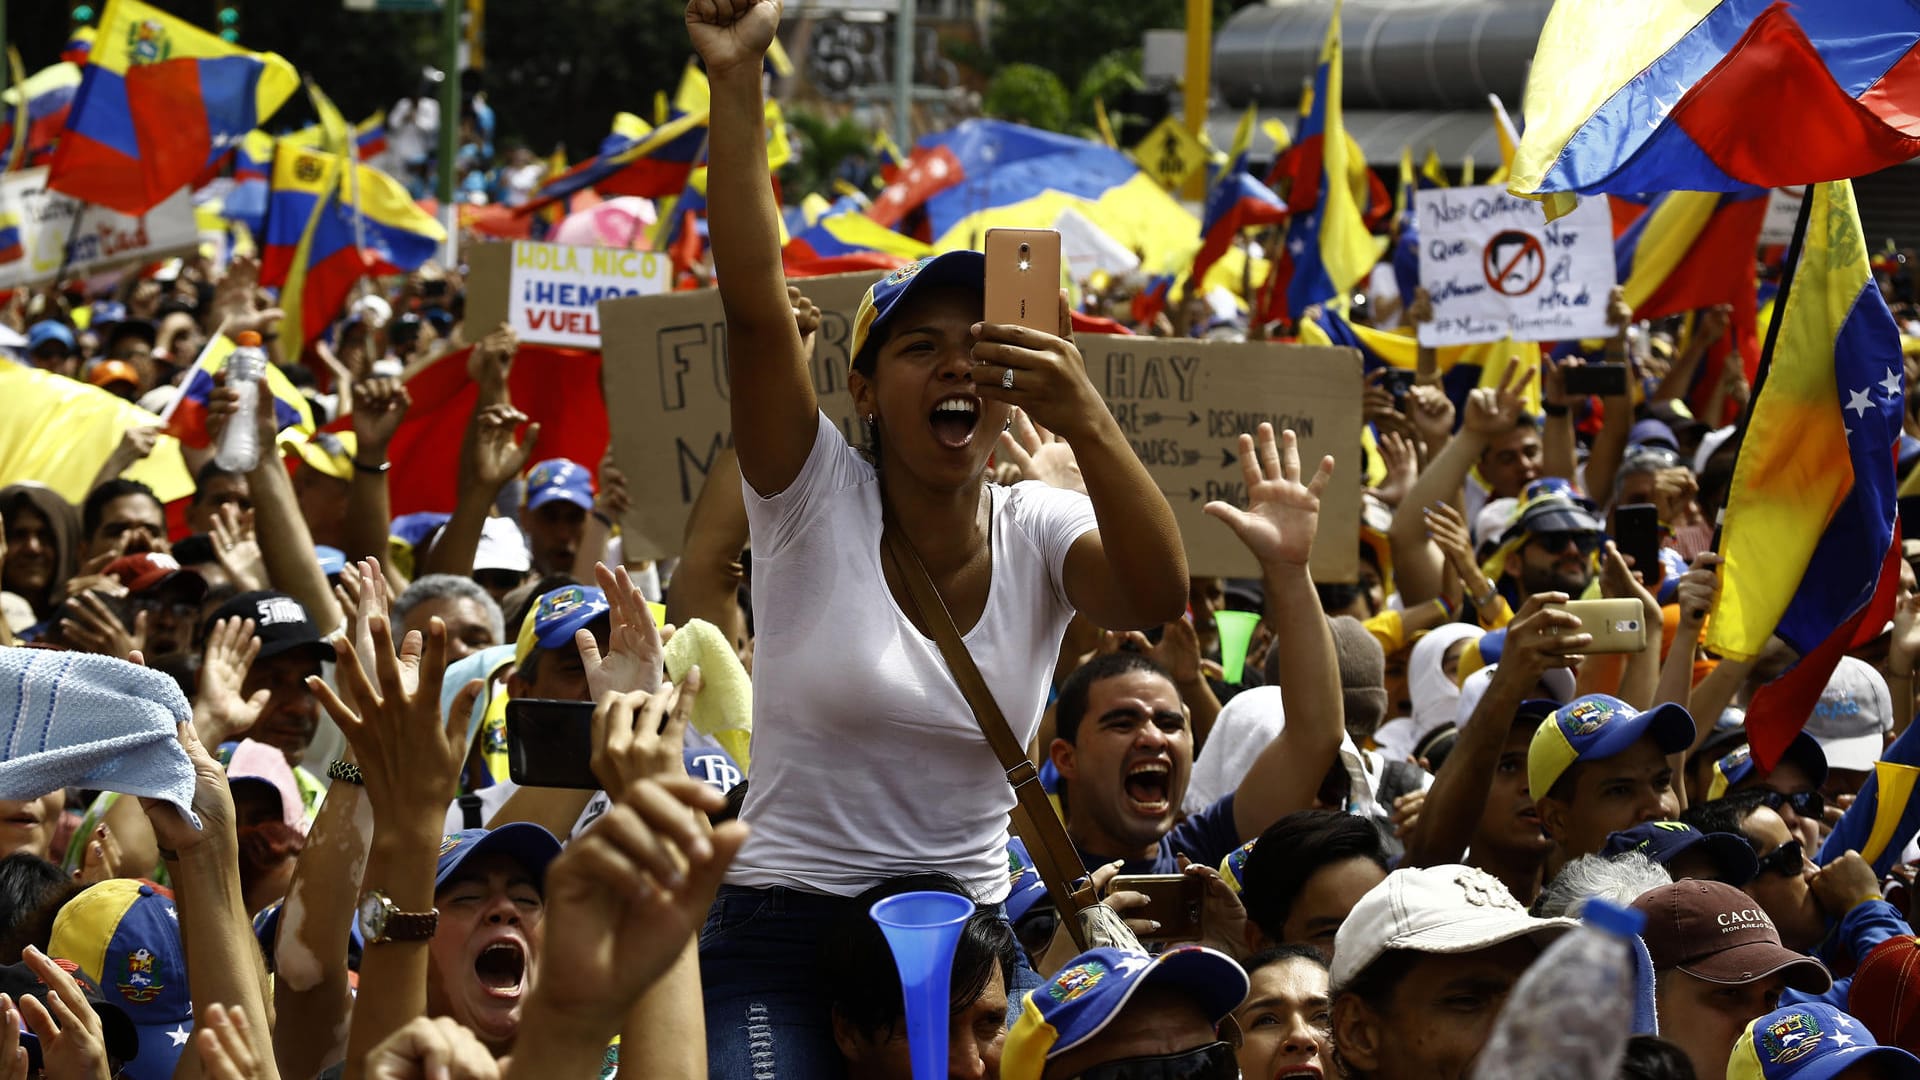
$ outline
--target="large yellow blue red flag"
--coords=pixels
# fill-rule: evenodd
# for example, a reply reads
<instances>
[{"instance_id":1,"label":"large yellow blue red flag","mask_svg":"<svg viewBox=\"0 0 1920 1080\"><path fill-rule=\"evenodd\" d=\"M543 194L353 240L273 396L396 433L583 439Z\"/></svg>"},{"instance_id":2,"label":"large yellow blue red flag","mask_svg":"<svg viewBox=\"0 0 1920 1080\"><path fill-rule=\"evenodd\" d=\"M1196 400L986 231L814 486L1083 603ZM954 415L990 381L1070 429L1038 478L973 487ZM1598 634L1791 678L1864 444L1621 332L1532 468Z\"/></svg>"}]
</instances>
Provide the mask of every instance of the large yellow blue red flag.
<instances>
[{"instance_id":1,"label":"large yellow blue red flag","mask_svg":"<svg viewBox=\"0 0 1920 1080\"><path fill-rule=\"evenodd\" d=\"M437 221L414 203L397 181L371 166L357 163L358 212L342 197L341 170L351 164L343 158L283 141L276 148L273 184L262 240L261 279L263 285L279 285L287 322L282 334L304 346L335 320L357 280L364 276L412 271L433 257L446 235Z\"/></svg>"},{"instance_id":2,"label":"large yellow blue red flag","mask_svg":"<svg viewBox=\"0 0 1920 1080\"><path fill-rule=\"evenodd\" d=\"M1509 191L1528 198L1566 192L1548 211L1571 207L1571 195L1686 190L1728 191L1745 185L1782 186L1860 176L1920 155L1920 7L1907 0L1839 0L1787 3L1770 0L1720 0L1625 4L1604 0L1557 0L1541 33L1524 102L1527 127L1514 163Z\"/></svg>"},{"instance_id":3,"label":"large yellow blue red flag","mask_svg":"<svg viewBox=\"0 0 1920 1080\"><path fill-rule=\"evenodd\" d=\"M294 66L274 53L249 52L138 0L109 0L77 93L52 158L47 184L51 189L131 215L141 215L202 174L248 133L262 124L299 86Z\"/></svg>"},{"instance_id":4,"label":"large yellow blue red flag","mask_svg":"<svg viewBox=\"0 0 1920 1080\"><path fill-rule=\"evenodd\" d=\"M1901 557L1896 514L1895 454L1903 417L1903 359L1898 328L1872 276L1851 183L1842 181L1814 186L1805 246L1779 325L1777 348L1754 401L1736 464L1722 534L1723 588L1709 624L1707 647L1725 657L1750 660L1776 635L1799 655L1797 662L1754 694L1745 725L1756 758L1769 770L1802 727L1843 654L1879 634L1891 613Z\"/></svg>"},{"instance_id":5,"label":"large yellow blue red flag","mask_svg":"<svg viewBox=\"0 0 1920 1080\"><path fill-rule=\"evenodd\" d=\"M1279 224L1286 220L1288 207L1270 188L1248 172L1247 167L1256 118L1255 107L1250 104L1238 126L1224 166L1212 180L1204 203L1201 230L1202 243L1189 275L1194 282L1204 282L1208 272L1232 245L1237 235L1244 229Z\"/></svg>"},{"instance_id":6,"label":"large yellow blue red flag","mask_svg":"<svg viewBox=\"0 0 1920 1080\"><path fill-rule=\"evenodd\" d=\"M1336 1L1311 88L1312 107L1303 120L1292 152L1321 164L1313 186L1296 181L1286 197L1296 210L1290 223L1282 259L1275 264L1275 277L1269 288L1274 301L1284 295L1288 311L1295 314L1349 292L1371 269L1379 257L1351 183L1338 181L1351 175L1353 146L1345 133L1342 108L1343 72L1340 2ZM1317 198L1305 197L1317 191Z\"/></svg>"}]
</instances>

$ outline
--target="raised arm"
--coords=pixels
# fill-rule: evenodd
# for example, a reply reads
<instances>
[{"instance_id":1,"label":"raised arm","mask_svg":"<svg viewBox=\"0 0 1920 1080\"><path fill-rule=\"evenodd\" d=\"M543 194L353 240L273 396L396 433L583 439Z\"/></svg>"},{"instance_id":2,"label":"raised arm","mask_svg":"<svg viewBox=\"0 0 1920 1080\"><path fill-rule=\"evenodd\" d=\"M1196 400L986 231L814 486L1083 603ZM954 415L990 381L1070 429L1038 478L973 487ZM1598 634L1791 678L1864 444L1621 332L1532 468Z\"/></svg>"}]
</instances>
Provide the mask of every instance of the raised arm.
<instances>
[{"instance_id":1,"label":"raised arm","mask_svg":"<svg viewBox=\"0 0 1920 1080\"><path fill-rule=\"evenodd\" d=\"M1634 418L1630 385L1627 394L1605 397L1602 402L1604 414L1602 428L1594 440L1585 469L1586 489L1594 500L1604 506L1612 501L1615 480L1624 455ZM1608 363L1626 363L1626 334L1631 315L1621 287L1616 287L1609 300L1609 319L1620 328L1608 344Z\"/></svg>"},{"instance_id":2,"label":"raised arm","mask_svg":"<svg viewBox=\"0 0 1920 1080\"><path fill-rule=\"evenodd\" d=\"M459 490L453 514L418 569L418 575L447 574L464 577L470 573L483 528L502 487L526 468L538 439L540 424L529 425L524 439L516 441L514 433L528 418L512 406L508 382L519 342L511 330L503 324L477 343L469 357L468 374L479 388L473 413L463 438L458 476Z\"/></svg>"},{"instance_id":3,"label":"raised arm","mask_svg":"<svg viewBox=\"0 0 1920 1080\"><path fill-rule=\"evenodd\" d=\"M1480 701L1428 791L1416 829L1408 839L1404 866L1421 867L1457 862L1470 844L1516 713L1548 668L1568 666L1569 655L1591 643L1591 634L1580 631L1580 619L1563 609L1548 609L1545 604L1567 602L1566 594L1550 593L1530 596L1509 628L1507 647Z\"/></svg>"},{"instance_id":4,"label":"raised arm","mask_svg":"<svg viewBox=\"0 0 1920 1080\"><path fill-rule=\"evenodd\" d=\"M1562 478L1574 482L1577 470L1576 438L1572 408L1576 401L1565 392L1565 376L1567 371L1585 364L1579 357L1570 357L1557 361L1549 356L1542 356L1542 407L1545 414L1542 433L1543 451L1542 474Z\"/></svg>"},{"instance_id":5,"label":"raised arm","mask_svg":"<svg viewBox=\"0 0 1920 1080\"><path fill-rule=\"evenodd\" d=\"M192 807L203 823L197 830L172 804L142 799L176 893L179 927L186 956L191 994L200 1011L217 1002L246 1016L250 1047L262 1065L261 1080L278 1080L272 1064L271 1028L264 997L265 975L242 895L234 807L224 770L201 744L191 723L179 725L179 740L192 763L196 780ZM198 1065L194 1055L183 1055L189 1071Z\"/></svg>"},{"instance_id":6,"label":"raised arm","mask_svg":"<svg viewBox=\"0 0 1920 1080\"><path fill-rule=\"evenodd\" d=\"M668 622L682 627L692 618L704 619L719 628L736 647L746 636L746 621L738 600L738 590L743 578L742 553L750 537L737 463L732 449L720 451L690 512L681 559L671 579L666 596Z\"/></svg>"},{"instance_id":7,"label":"raised arm","mask_svg":"<svg viewBox=\"0 0 1920 1080\"><path fill-rule=\"evenodd\" d=\"M437 617L431 621L423 652L419 636L411 635L397 655L386 615L371 617L377 675L370 675L347 642L336 643L337 676L354 703L353 708L317 677L308 682L355 750L375 825L365 878L367 889L380 891L401 913L434 911L434 870L446 808L457 795L459 772L466 759L466 719L482 685L475 679L456 696L448 719L442 720L439 704L447 654L446 629ZM427 941L367 942L361 968L362 982L349 1034L345 1077L358 1080L368 1051L427 1007Z\"/></svg>"},{"instance_id":8,"label":"raised arm","mask_svg":"<svg viewBox=\"0 0 1920 1080\"><path fill-rule=\"evenodd\" d=\"M1460 498L1465 481L1491 441L1518 425L1522 409L1521 390L1533 373L1518 364L1509 364L1499 388L1481 387L1469 394L1463 426L1419 473L1408 496L1396 511L1389 532L1396 560L1396 579L1404 603L1409 606L1424 602L1439 594L1444 557L1428 540L1425 508L1441 502L1455 502ZM1403 557L1427 568L1426 580L1410 579L1401 568Z\"/></svg>"},{"instance_id":9,"label":"raised arm","mask_svg":"<svg viewBox=\"0 0 1920 1080\"><path fill-rule=\"evenodd\" d=\"M1235 826L1243 841L1253 839L1287 812L1309 807L1338 752L1344 729L1344 708L1333 639L1308 570L1322 495L1334 472L1334 458L1324 456L1311 480L1303 484L1297 437L1291 430L1284 433L1277 449L1271 424L1261 424L1257 438L1242 433L1238 446L1250 504L1245 511L1224 502L1210 502L1204 512L1228 524L1260 562L1266 595L1266 618L1275 637L1271 647L1278 658L1282 702L1289 721L1281 734L1259 754L1234 794Z\"/></svg>"},{"instance_id":10,"label":"raised arm","mask_svg":"<svg viewBox=\"0 0 1920 1080\"><path fill-rule=\"evenodd\" d=\"M298 1021L275 1026L274 1052L285 1073L310 1077L344 1059L352 1001L346 944L350 936L373 829L372 812L361 784L335 781L317 813L288 889L275 948L274 1003L277 1016L298 1017ZM345 568L335 592L347 619L345 635L366 668L376 667L369 618L388 611L386 580L375 563L365 560Z\"/></svg>"},{"instance_id":11,"label":"raised arm","mask_svg":"<svg viewBox=\"0 0 1920 1080\"><path fill-rule=\"evenodd\" d=\"M689 0L685 12L690 35L706 67L711 89L708 185L709 225L713 259L726 316L732 425L742 476L761 496L776 494L790 485L803 467L816 434L818 404L805 353L789 304L779 244L779 219L766 160L762 63L780 21L780 0Z\"/></svg>"},{"instance_id":12,"label":"raised arm","mask_svg":"<svg viewBox=\"0 0 1920 1080\"><path fill-rule=\"evenodd\" d=\"M377 378L353 385L353 428L356 440L345 530L348 560L374 558L385 571L389 566L388 530L391 518L388 479L388 448L412 401L404 384L397 378Z\"/></svg>"}]
</instances>

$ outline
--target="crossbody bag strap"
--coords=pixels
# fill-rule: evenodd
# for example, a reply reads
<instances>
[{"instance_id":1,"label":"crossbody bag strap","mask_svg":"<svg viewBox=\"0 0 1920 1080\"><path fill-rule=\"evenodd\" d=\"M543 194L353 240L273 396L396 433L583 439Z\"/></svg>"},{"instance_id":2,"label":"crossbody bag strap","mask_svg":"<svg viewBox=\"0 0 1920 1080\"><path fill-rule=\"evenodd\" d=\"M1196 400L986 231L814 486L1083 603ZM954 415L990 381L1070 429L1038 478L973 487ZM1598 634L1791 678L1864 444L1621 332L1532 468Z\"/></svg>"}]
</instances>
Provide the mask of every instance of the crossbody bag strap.
<instances>
[{"instance_id":1,"label":"crossbody bag strap","mask_svg":"<svg viewBox=\"0 0 1920 1080\"><path fill-rule=\"evenodd\" d=\"M1038 771L1011 729L965 645L948 610L913 547L894 523L889 509L883 515L883 549L908 592L911 605L932 636L1016 794L1015 823L1058 911L1080 949L1086 948L1078 913L1099 901L1079 855L1040 783Z\"/></svg>"}]
</instances>

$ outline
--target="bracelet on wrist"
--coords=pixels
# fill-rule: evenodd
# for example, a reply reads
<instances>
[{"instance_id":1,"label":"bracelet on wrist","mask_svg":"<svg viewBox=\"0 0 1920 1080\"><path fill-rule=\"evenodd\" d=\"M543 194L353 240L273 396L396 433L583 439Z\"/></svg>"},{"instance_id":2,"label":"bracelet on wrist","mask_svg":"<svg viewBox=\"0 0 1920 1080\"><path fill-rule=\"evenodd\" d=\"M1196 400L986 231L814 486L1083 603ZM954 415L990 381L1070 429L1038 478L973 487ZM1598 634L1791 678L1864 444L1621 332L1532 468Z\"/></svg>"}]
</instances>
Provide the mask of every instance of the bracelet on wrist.
<instances>
[{"instance_id":1,"label":"bracelet on wrist","mask_svg":"<svg viewBox=\"0 0 1920 1080\"><path fill-rule=\"evenodd\" d=\"M611 516L596 507L591 513L592 517L600 523L610 529L614 527L614 522Z\"/></svg>"},{"instance_id":2,"label":"bracelet on wrist","mask_svg":"<svg viewBox=\"0 0 1920 1080\"><path fill-rule=\"evenodd\" d=\"M1499 595L1497 587L1490 582L1488 588L1484 594L1470 598L1472 603L1476 610L1484 610L1489 608L1497 602Z\"/></svg>"},{"instance_id":3,"label":"bracelet on wrist","mask_svg":"<svg viewBox=\"0 0 1920 1080\"><path fill-rule=\"evenodd\" d=\"M358 786L364 786L364 778L360 769L356 764L343 760L336 760L327 767L326 774L330 779L341 781Z\"/></svg>"},{"instance_id":4,"label":"bracelet on wrist","mask_svg":"<svg viewBox=\"0 0 1920 1080\"><path fill-rule=\"evenodd\" d=\"M374 475L387 473L391 467L391 462L383 461L376 465L368 464L361 461L356 457L352 461L352 467L357 472Z\"/></svg>"},{"instance_id":5,"label":"bracelet on wrist","mask_svg":"<svg viewBox=\"0 0 1920 1080\"><path fill-rule=\"evenodd\" d=\"M1436 596L1433 602L1439 606L1445 616L1451 619L1455 612L1444 596Z\"/></svg>"},{"instance_id":6,"label":"bracelet on wrist","mask_svg":"<svg viewBox=\"0 0 1920 1080\"><path fill-rule=\"evenodd\" d=\"M1570 415L1570 407L1565 405L1557 405L1542 403L1542 409L1544 414L1549 417L1564 417Z\"/></svg>"}]
</instances>

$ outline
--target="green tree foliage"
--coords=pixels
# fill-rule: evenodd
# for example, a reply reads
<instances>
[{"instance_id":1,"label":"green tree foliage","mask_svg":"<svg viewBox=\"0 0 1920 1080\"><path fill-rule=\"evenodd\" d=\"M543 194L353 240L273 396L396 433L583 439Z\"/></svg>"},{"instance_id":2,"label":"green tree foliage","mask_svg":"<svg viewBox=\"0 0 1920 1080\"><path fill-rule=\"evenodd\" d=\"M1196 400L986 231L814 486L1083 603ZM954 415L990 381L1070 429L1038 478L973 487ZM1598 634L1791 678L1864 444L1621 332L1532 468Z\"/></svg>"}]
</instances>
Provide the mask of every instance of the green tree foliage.
<instances>
[{"instance_id":1,"label":"green tree foliage","mask_svg":"<svg viewBox=\"0 0 1920 1080\"><path fill-rule=\"evenodd\" d=\"M1071 119L1071 100L1063 82L1049 70L1032 64L1014 63L1002 67L992 78L983 101L983 110L990 115L1050 131L1066 131Z\"/></svg>"},{"instance_id":2,"label":"green tree foliage","mask_svg":"<svg viewBox=\"0 0 1920 1080\"><path fill-rule=\"evenodd\" d=\"M855 155L868 153L873 136L870 130L854 121L850 116L835 121L808 110L795 108L785 114L796 143L796 160L783 170L780 177L783 188L795 198L810 192L819 192L832 198L830 189L836 167L844 160Z\"/></svg>"},{"instance_id":3,"label":"green tree foliage","mask_svg":"<svg viewBox=\"0 0 1920 1080\"><path fill-rule=\"evenodd\" d=\"M1043 65L1071 84L1078 85L1096 65L1118 50L1139 49L1144 32L1150 29L1177 29L1185 26L1185 0L1123 0L1103 3L1084 0L1018 0L1000 5L993 24L991 40L995 60L1005 63L1023 62ZM1216 31L1232 11L1258 0L1213 0Z\"/></svg>"}]
</instances>

